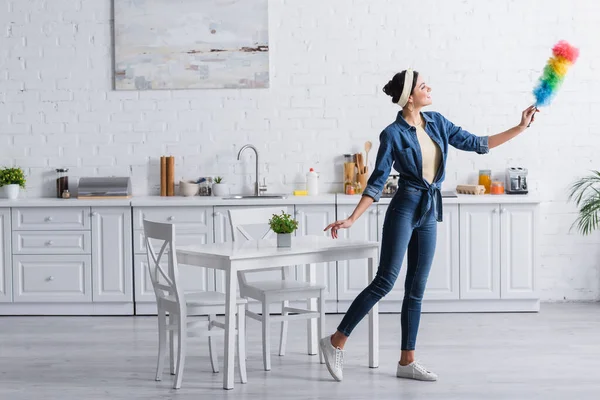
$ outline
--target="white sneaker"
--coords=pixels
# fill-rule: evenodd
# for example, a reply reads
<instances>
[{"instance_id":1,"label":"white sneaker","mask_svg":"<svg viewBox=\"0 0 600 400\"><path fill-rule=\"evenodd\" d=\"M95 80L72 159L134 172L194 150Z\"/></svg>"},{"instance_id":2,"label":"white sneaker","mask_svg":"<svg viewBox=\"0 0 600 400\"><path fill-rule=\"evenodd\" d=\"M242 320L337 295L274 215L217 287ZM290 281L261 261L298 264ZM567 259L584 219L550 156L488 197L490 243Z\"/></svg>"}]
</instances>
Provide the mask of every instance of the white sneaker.
<instances>
[{"instance_id":1,"label":"white sneaker","mask_svg":"<svg viewBox=\"0 0 600 400\"><path fill-rule=\"evenodd\" d=\"M398 363L397 372L397 377L404 378L419 380L424 381L436 381L438 377L435 373L429 371L422 365L415 361L405 366L403 366Z\"/></svg>"},{"instance_id":2,"label":"white sneaker","mask_svg":"<svg viewBox=\"0 0 600 400\"><path fill-rule=\"evenodd\" d=\"M323 338L319 341L319 345L321 350L328 370L332 376L336 381L341 382L343 378L343 360L345 351L341 349L334 347L331 343L331 338L332 337L328 336Z\"/></svg>"}]
</instances>

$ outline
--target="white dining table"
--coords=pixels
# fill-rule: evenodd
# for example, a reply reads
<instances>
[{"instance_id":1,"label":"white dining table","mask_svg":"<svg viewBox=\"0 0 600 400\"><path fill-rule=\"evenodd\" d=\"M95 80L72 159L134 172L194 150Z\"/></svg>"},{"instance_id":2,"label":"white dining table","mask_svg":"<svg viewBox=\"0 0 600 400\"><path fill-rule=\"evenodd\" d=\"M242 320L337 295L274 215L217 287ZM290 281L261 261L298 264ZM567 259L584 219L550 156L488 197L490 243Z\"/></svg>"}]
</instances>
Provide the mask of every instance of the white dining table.
<instances>
[{"instance_id":1,"label":"white dining table","mask_svg":"<svg viewBox=\"0 0 600 400\"><path fill-rule=\"evenodd\" d=\"M316 275L316 264L342 260L367 259L369 282L373 279L376 273L375 262L378 256L379 246L377 242L320 236L293 236L291 248L278 248L275 240L242 241L181 246L176 246L176 256L180 264L223 270L226 296L224 355L224 389L234 389L234 367L236 326L235 321L237 289L238 280L237 271L256 270L266 268L307 264L308 280L314 282ZM369 313L369 367L377 368L379 364L379 336L378 307L376 304ZM309 333L309 348L316 349L318 339ZM316 310L316 302L308 304L314 304Z\"/></svg>"}]
</instances>

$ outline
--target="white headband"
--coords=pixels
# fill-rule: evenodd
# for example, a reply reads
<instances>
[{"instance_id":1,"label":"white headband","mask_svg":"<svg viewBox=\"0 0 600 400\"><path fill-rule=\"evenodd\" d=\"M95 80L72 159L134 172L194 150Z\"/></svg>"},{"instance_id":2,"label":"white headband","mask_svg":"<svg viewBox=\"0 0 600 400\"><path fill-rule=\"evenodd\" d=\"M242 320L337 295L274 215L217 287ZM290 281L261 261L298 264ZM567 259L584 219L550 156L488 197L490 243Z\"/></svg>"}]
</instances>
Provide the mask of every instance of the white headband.
<instances>
[{"instance_id":1,"label":"white headband","mask_svg":"<svg viewBox=\"0 0 600 400\"><path fill-rule=\"evenodd\" d=\"M414 74L412 69L408 69L405 74L404 83L403 89L400 97L397 103L398 104L403 108L407 103L410 95L412 91L413 76Z\"/></svg>"}]
</instances>

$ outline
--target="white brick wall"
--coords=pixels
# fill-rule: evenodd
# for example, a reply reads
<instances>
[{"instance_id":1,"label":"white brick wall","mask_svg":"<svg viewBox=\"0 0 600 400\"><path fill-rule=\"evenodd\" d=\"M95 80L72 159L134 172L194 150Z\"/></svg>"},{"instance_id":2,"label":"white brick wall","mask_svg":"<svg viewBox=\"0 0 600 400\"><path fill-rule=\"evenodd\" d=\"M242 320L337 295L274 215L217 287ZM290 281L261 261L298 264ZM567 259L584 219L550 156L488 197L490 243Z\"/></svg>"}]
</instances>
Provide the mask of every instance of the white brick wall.
<instances>
[{"instance_id":1,"label":"white brick wall","mask_svg":"<svg viewBox=\"0 0 600 400\"><path fill-rule=\"evenodd\" d=\"M253 167L249 153L240 164L234 157L244 143L253 143L261 150L261 171L272 191L290 190L300 183L309 166L320 170L324 189L336 190L341 180L340 154L358 150L367 139L377 142L379 132L394 118L397 109L380 90L394 73L411 65L423 73L433 88L434 108L455 122L477 134L492 134L518 123L520 111L532 102L530 92L554 42L566 38L581 47L582 55L552 107L543 110L531 130L485 157L453 151L450 156L446 188L475 178L478 168L491 168L499 174L509 165L522 165L530 168L531 183L542 195L541 281L544 299L598 299L600 294L600 233L584 238L568 229L575 217L573 206L565 203L567 185L590 169L599 168L600 122L591 116L599 106L600 48L596 45L600 30L600 3L593 0L571 2L519 0L476 1L320 0L270 0L271 89L265 90L228 90L117 92L111 90L111 0L0 0L0 164L21 165L28 174L28 196L52 195L52 168L63 166L71 168L71 176L131 174L136 194L157 193L158 179L157 157L164 154L176 155L177 179L220 174L238 188L251 183Z\"/></svg>"}]
</instances>

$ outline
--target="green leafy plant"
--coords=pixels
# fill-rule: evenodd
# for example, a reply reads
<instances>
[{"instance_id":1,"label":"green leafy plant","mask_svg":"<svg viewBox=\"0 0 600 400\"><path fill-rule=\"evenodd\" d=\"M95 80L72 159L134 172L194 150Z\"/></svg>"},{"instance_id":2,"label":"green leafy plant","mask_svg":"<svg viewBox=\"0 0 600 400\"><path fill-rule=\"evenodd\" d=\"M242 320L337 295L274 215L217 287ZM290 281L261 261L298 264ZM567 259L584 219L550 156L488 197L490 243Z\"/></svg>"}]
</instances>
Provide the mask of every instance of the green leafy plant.
<instances>
[{"instance_id":1,"label":"green leafy plant","mask_svg":"<svg viewBox=\"0 0 600 400\"><path fill-rule=\"evenodd\" d=\"M0 170L0 187L7 185L16 184L25 189L25 184L26 182L24 174L22 169L18 167L14 168L5 168Z\"/></svg>"},{"instance_id":2,"label":"green leafy plant","mask_svg":"<svg viewBox=\"0 0 600 400\"><path fill-rule=\"evenodd\" d=\"M293 233L297 229L298 225L298 221L292 218L291 215L286 213L283 210L280 215L274 214L272 218L269 221L270 228L276 233L281 234Z\"/></svg>"},{"instance_id":3,"label":"green leafy plant","mask_svg":"<svg viewBox=\"0 0 600 400\"><path fill-rule=\"evenodd\" d=\"M574 200L579 209L579 213L578 217L574 223L573 227L577 226L578 230L586 236L599 227L600 221L600 171L592 171L591 175L582 178L572 184L569 196L569 200Z\"/></svg>"},{"instance_id":4,"label":"green leafy plant","mask_svg":"<svg viewBox=\"0 0 600 400\"><path fill-rule=\"evenodd\" d=\"M223 178L218 176L214 178L214 183L218 184L222 183L223 179Z\"/></svg>"}]
</instances>

